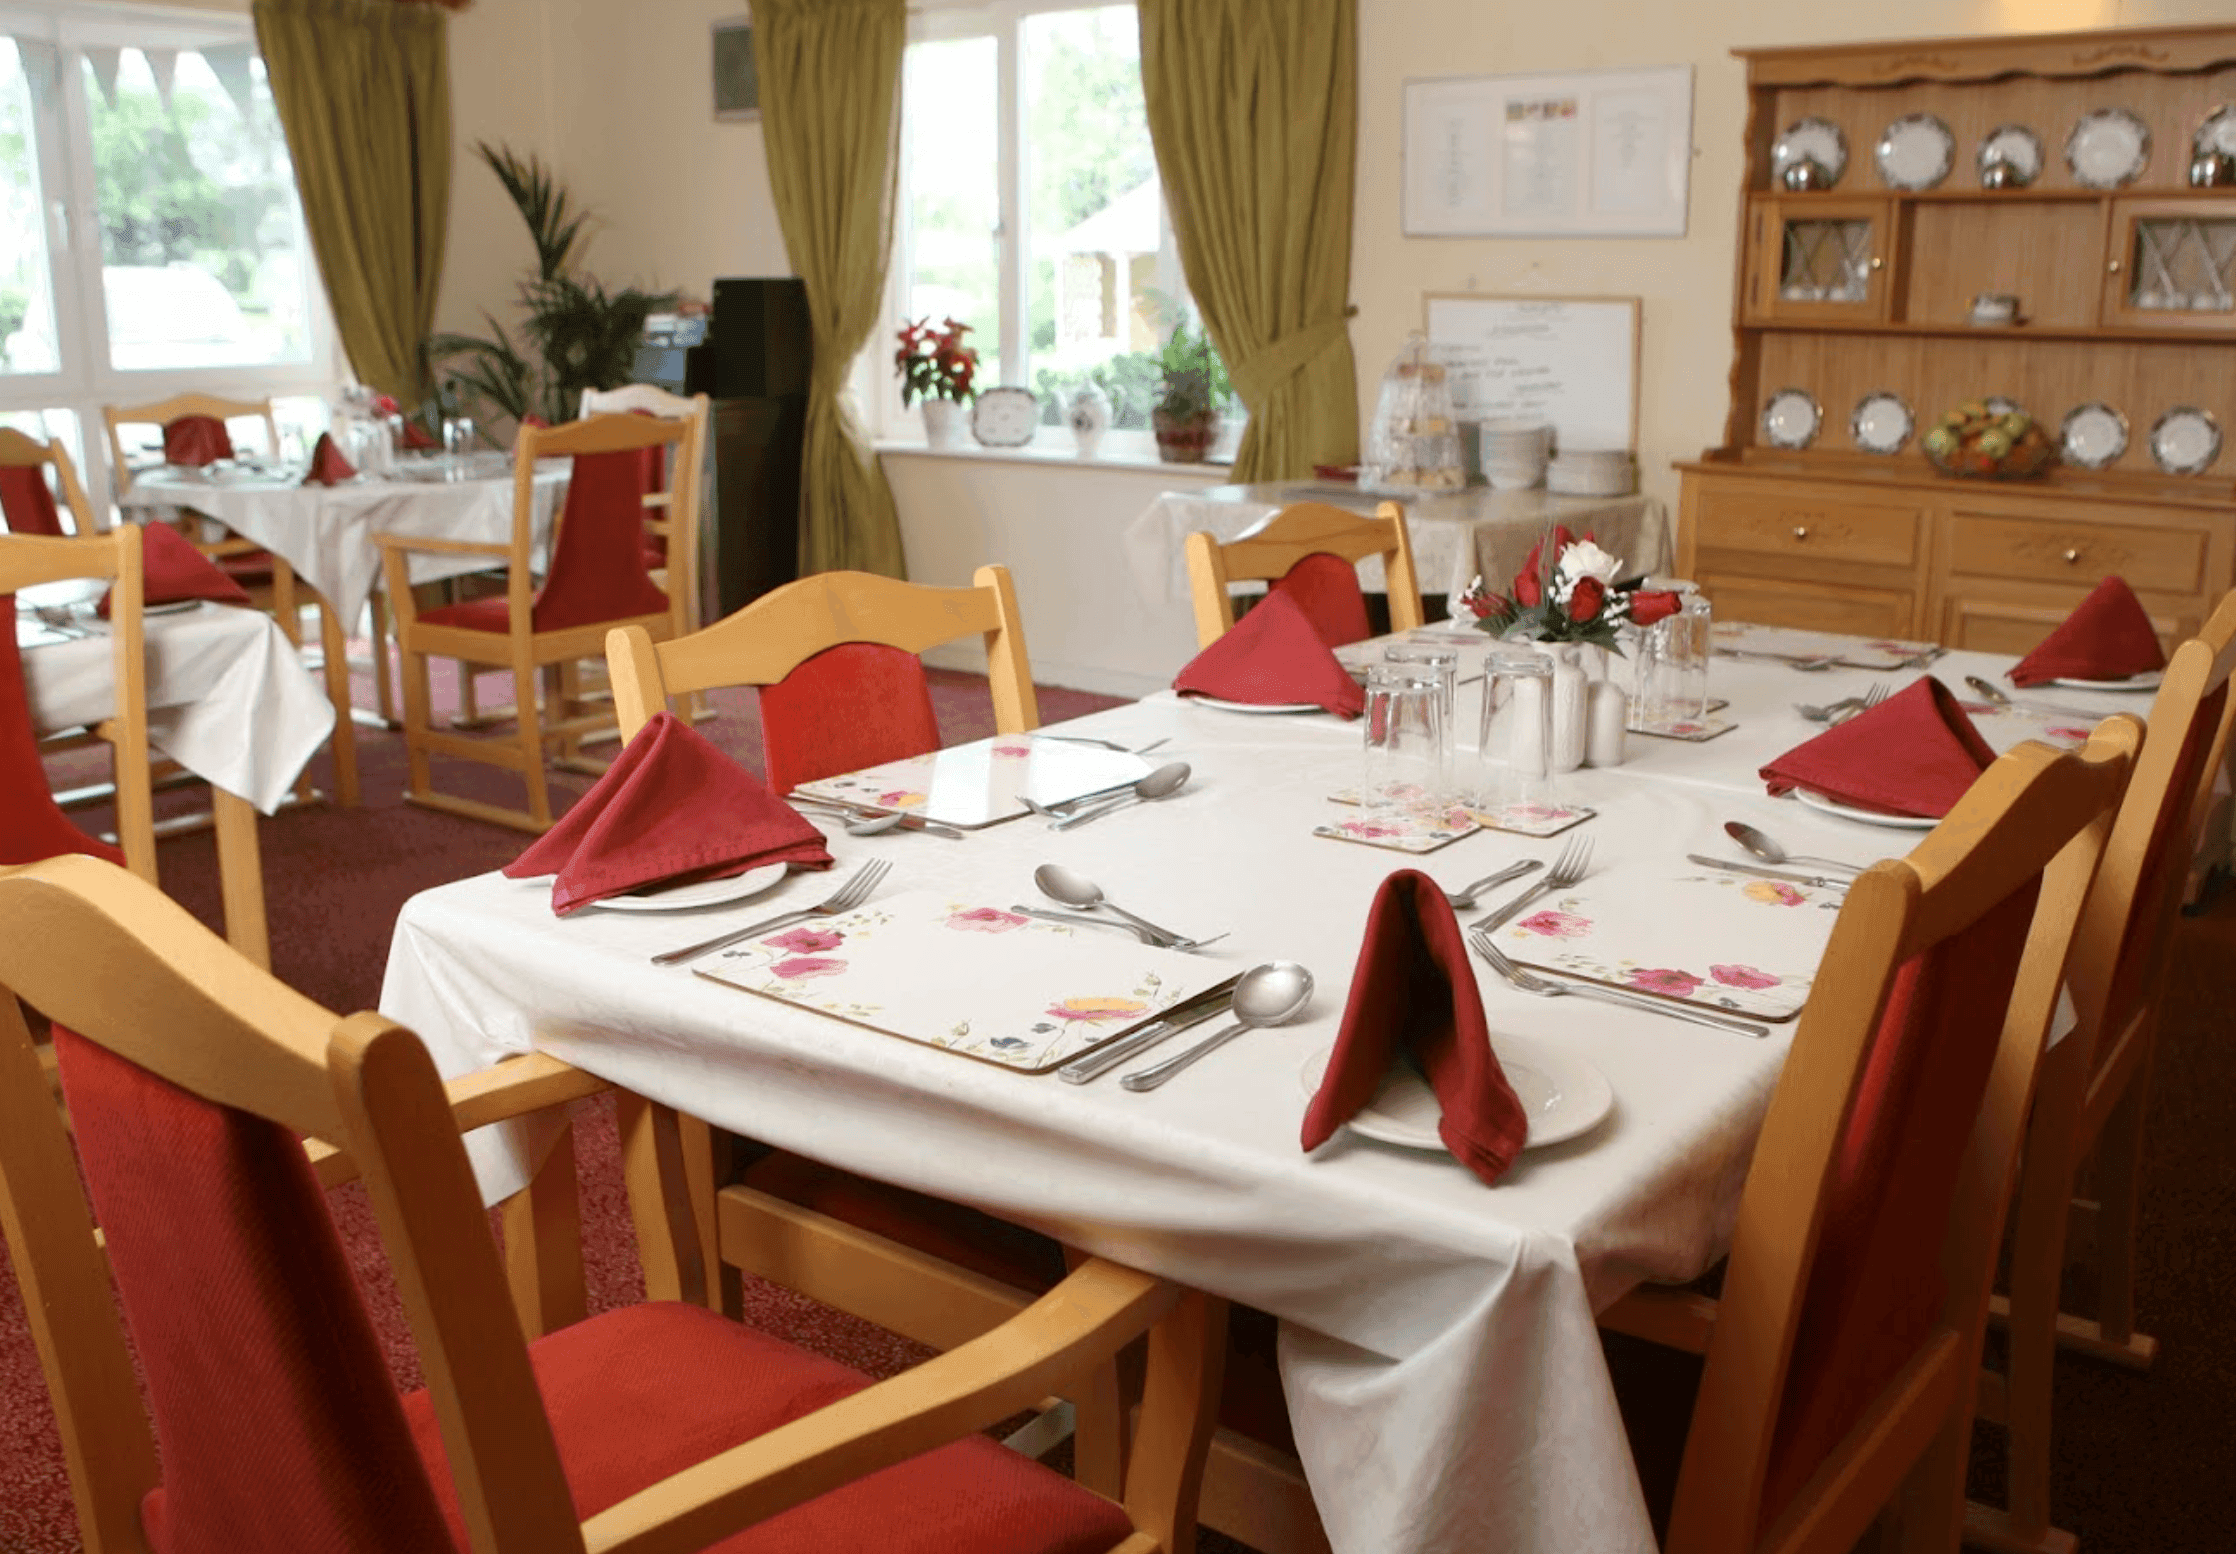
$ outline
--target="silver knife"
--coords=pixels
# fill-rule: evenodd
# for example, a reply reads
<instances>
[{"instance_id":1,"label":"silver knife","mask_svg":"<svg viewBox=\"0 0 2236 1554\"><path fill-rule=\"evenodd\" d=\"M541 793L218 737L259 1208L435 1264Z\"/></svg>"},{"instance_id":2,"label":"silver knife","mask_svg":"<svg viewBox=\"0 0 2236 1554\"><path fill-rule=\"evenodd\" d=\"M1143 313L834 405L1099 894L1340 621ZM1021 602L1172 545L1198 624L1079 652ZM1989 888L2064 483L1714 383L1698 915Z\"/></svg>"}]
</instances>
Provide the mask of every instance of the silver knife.
<instances>
[{"instance_id":1,"label":"silver knife","mask_svg":"<svg viewBox=\"0 0 2236 1554\"><path fill-rule=\"evenodd\" d=\"M1824 888L1847 889L1855 883L1852 878L1835 878L1723 860L1696 854L1687 854L1687 859L1695 865L1740 874Z\"/></svg>"},{"instance_id":2,"label":"silver knife","mask_svg":"<svg viewBox=\"0 0 2236 1554\"><path fill-rule=\"evenodd\" d=\"M1083 1084L1186 1029L1225 1012L1231 1005L1235 983L1231 980L1173 1008L1156 1021L1056 1070L1059 1078L1073 1084Z\"/></svg>"},{"instance_id":3,"label":"silver knife","mask_svg":"<svg viewBox=\"0 0 2236 1554\"><path fill-rule=\"evenodd\" d=\"M789 802L808 805L856 819L875 819L893 812L873 806L853 804L816 795L796 792L786 796ZM954 827L931 821L921 816L904 813L897 823L896 829L922 832L951 839L966 839L966 833Z\"/></svg>"}]
</instances>

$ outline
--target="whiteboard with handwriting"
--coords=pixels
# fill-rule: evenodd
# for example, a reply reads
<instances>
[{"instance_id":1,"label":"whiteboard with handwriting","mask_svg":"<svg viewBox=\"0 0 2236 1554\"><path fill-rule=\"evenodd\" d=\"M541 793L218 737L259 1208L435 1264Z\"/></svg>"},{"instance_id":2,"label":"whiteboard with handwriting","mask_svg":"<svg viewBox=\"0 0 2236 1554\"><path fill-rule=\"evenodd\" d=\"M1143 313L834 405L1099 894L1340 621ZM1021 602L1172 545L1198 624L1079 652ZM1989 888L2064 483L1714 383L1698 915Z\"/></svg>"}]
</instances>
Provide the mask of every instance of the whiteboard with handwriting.
<instances>
[{"instance_id":1,"label":"whiteboard with handwriting","mask_svg":"<svg viewBox=\"0 0 2236 1554\"><path fill-rule=\"evenodd\" d=\"M1553 426L1558 449L1633 449L1636 431L1639 301L1635 298L1562 298L1434 294L1426 298L1426 331L1436 359L1446 365L1456 419L1467 423L1500 416L1540 418Z\"/></svg>"}]
</instances>

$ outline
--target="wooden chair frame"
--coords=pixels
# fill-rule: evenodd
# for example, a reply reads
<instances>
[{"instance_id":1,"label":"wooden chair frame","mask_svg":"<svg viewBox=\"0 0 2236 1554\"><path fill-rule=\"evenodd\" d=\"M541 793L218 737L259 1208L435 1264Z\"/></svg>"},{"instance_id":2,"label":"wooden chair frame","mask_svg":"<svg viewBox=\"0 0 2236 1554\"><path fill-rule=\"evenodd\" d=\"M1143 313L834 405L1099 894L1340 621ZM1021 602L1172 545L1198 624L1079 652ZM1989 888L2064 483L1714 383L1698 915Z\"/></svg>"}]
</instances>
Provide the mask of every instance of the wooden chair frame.
<instances>
[{"instance_id":1,"label":"wooden chair frame","mask_svg":"<svg viewBox=\"0 0 2236 1554\"><path fill-rule=\"evenodd\" d=\"M402 661L409 802L538 833L553 823L544 758L547 743L566 743L613 721L607 710L573 713L563 703L557 666L602 655L609 631L634 625L660 639L674 630L673 605L656 614L539 633L533 629L534 464L541 457L620 452L665 445L678 466L694 466L699 458L697 422L611 414L552 428L523 427L516 442L513 533L504 545L376 533ZM410 588L409 557L412 552L486 556L506 564L509 631L500 633L423 621ZM434 729L427 661L432 655L509 669L514 677L516 734L509 738L478 738ZM515 810L433 791L430 760L436 754L493 764L522 774L529 796L526 810ZM696 531L696 481L675 490L670 521L685 534ZM545 671L550 706L538 709L538 671ZM561 538L556 523L550 541L554 555Z\"/></svg>"},{"instance_id":2,"label":"wooden chair frame","mask_svg":"<svg viewBox=\"0 0 2236 1554\"><path fill-rule=\"evenodd\" d=\"M2025 744L1995 764L1910 856L1873 865L1850 891L1770 1105L1745 1184L1721 1301L1663 1287L1641 1286L1601 1315L1605 1327L1706 1355L1665 1548L1669 1554L1846 1554L1877 1520L1900 1547L1954 1548L1961 1523L1964 1474L1987 1305L2035 1077L2079 918L2142 734L2134 718L2108 719L2079 756ZM1840 1131L1898 968L1994 906L2036 872L2044 882L1946 1232L1937 1245L1921 1236L1920 1257L1937 1257L1947 1292L1937 1328L1771 1525L1763 1525L1761 1500ZM2045 870L2045 837L2057 844Z\"/></svg>"},{"instance_id":3,"label":"wooden chair frame","mask_svg":"<svg viewBox=\"0 0 2236 1554\"><path fill-rule=\"evenodd\" d=\"M1307 556L1326 553L1354 563L1375 555L1383 560L1392 630L1404 632L1424 625L1424 612L1404 508L1396 502L1384 501L1371 519L1326 503L1304 502L1285 506L1250 533L1224 544L1202 531L1186 536L1185 548L1199 648L1207 647L1235 625L1235 612L1229 586L1237 581L1276 581Z\"/></svg>"},{"instance_id":4,"label":"wooden chair frame","mask_svg":"<svg viewBox=\"0 0 2236 1554\"><path fill-rule=\"evenodd\" d=\"M0 467L18 468L52 465L62 508L68 511L76 537L85 537L103 533L106 527L97 520L68 451L59 440L42 442L10 427L0 427Z\"/></svg>"},{"instance_id":5,"label":"wooden chair frame","mask_svg":"<svg viewBox=\"0 0 2236 1554\"><path fill-rule=\"evenodd\" d=\"M461 1130L575 1099L599 1084L545 1057L519 1059L445 1089L418 1037L372 1012L339 1018L246 964L150 887L95 859L72 857L0 872L0 988L175 1085L337 1145L363 1177L411 1320L474 1554L687 1554L801 1502L996 1422L1147 1330L1150 1384L1124 1502L1136 1529L1115 1554L1191 1549L1194 1493L1221 1365L1222 1303L1107 1262L1089 1262L1046 1298L984 1338L684 1470L579 1523L462 1143ZM141 1549L140 1501L159 1481L158 1463L100 1249L62 1123L50 1103L15 999L0 997L0 1211L54 1399L89 1554ZM641 1240L668 1250L647 1260L656 1299L665 1269L696 1275L675 1194L674 1113L645 1103L624 1111L631 1202Z\"/></svg>"},{"instance_id":6,"label":"wooden chair frame","mask_svg":"<svg viewBox=\"0 0 2236 1554\"><path fill-rule=\"evenodd\" d=\"M2153 705L2145 741L2084 914L2070 974L2078 1026L2047 1055L2029 1125L2013 1228L2007 1297L1995 1304L2008 1329L2006 1369L1983 1375L1978 1408L1983 1419L2005 1425L2009 1439L2007 1506L1968 1506L1966 1540L1996 1550L2065 1554L2077 1541L2050 1523L2053 1378L2058 1347L2138 1370L2154 1360L2157 1341L2134 1330L2134 1246L2140 1206L2142 1124L2159 1011L2158 991L2188 870L2168 866L2158 899L2141 897L2145 877L2158 862L2150 847L2162 813L2181 811L2163 843L2185 860L2195 848L2236 720L2236 592L2219 605L2198 636L2177 648ZM2076 1226L2095 1247L2102 1281L2096 1321L2061 1312L2060 1288ZM2174 789L2180 757L2209 695L2228 687L2214 726L2203 732L2200 763L2189 789ZM2131 932L2149 957L2132 982L2126 1008L2110 1005ZM2094 1201L2075 1196L2081 1167L2095 1152Z\"/></svg>"},{"instance_id":7,"label":"wooden chair frame","mask_svg":"<svg viewBox=\"0 0 2236 1554\"><path fill-rule=\"evenodd\" d=\"M698 533L680 534L674 515L681 511L703 516L703 465L711 421L711 406L707 395L678 396L651 385L633 384L610 390L584 389L580 400L579 415L643 413L656 418L690 420L696 428L699 457L686 468L671 468L667 491L646 494L647 528L666 542L672 572L678 573L675 586L666 588L674 607L673 636L680 638L700 628L702 608L700 594L701 549Z\"/></svg>"}]
</instances>

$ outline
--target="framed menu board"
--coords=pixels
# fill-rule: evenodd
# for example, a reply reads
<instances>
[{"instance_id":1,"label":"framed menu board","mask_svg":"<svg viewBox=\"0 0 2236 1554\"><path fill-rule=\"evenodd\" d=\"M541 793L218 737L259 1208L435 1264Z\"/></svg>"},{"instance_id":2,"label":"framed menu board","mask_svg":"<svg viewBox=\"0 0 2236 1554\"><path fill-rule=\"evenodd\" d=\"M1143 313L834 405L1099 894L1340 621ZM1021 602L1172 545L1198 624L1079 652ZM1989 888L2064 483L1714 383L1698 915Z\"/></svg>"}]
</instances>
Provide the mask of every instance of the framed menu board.
<instances>
[{"instance_id":1,"label":"framed menu board","mask_svg":"<svg viewBox=\"0 0 2236 1554\"><path fill-rule=\"evenodd\" d=\"M1424 298L1425 330L1436 360L1445 365L1456 419L1466 423L1494 417L1531 417L1553 426L1556 446L1569 450L1634 448L1637 419L1640 301L1634 297L1549 297L1431 293Z\"/></svg>"}]
</instances>

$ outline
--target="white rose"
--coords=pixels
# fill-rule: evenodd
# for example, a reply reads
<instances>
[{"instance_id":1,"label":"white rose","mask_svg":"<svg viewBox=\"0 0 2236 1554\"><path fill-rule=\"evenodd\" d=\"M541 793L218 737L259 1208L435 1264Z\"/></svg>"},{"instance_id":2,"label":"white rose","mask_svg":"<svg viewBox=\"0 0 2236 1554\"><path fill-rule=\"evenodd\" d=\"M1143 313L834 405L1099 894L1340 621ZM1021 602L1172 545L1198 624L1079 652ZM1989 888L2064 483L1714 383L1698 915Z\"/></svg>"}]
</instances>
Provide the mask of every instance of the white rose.
<instances>
[{"instance_id":1,"label":"white rose","mask_svg":"<svg viewBox=\"0 0 2236 1554\"><path fill-rule=\"evenodd\" d=\"M1572 544L1563 551L1556 564L1557 594L1564 599L1577 581L1587 577L1594 577L1604 584L1613 582L1621 566L1620 560L1606 552L1589 539Z\"/></svg>"}]
</instances>

